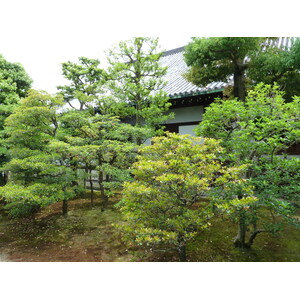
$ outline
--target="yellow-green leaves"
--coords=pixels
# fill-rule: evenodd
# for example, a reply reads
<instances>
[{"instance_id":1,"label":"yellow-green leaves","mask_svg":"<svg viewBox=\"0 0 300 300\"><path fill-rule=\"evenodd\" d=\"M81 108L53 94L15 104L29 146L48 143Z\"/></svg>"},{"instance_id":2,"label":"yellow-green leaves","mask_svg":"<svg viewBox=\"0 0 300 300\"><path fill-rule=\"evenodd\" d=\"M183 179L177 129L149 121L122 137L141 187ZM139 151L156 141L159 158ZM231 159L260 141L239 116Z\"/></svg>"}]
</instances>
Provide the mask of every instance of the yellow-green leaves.
<instances>
[{"instance_id":1,"label":"yellow-green leaves","mask_svg":"<svg viewBox=\"0 0 300 300\"><path fill-rule=\"evenodd\" d=\"M222 164L220 159L223 149L219 146L219 142L213 139L205 139L195 138L188 135L180 135L168 133L163 137L155 137L151 146L141 148L138 160L133 166L132 172L135 176L135 180L124 185L123 199L119 205L128 223L124 229L138 244L165 243L178 245L191 239L202 229L207 228L213 215L208 197L212 190L222 189L231 184L235 186L239 182L239 176L244 167L229 168ZM246 205L255 198L247 197L239 198L232 188L232 192L222 199L222 195L218 194L222 203L231 207Z\"/></svg>"}]
</instances>

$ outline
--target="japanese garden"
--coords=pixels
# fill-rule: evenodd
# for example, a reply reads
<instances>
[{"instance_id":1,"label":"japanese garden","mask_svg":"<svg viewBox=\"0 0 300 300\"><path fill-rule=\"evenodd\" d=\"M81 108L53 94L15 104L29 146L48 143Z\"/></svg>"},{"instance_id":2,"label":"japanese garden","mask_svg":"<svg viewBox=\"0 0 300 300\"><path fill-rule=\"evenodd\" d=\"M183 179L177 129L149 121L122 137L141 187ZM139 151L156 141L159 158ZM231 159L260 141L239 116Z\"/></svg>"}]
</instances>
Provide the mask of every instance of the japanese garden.
<instances>
[{"instance_id":1,"label":"japanese garden","mask_svg":"<svg viewBox=\"0 0 300 300\"><path fill-rule=\"evenodd\" d=\"M0 54L0 261L63 262L253 262L300 261L300 38L249 37L191 38L190 43L183 47L166 51L161 51L158 38L136 37L113 46L106 54L107 66L103 67L98 59L80 56L77 61L62 62L61 71L66 81L65 85L58 86L55 94L32 88L32 80L21 63L11 62Z\"/></svg>"}]
</instances>

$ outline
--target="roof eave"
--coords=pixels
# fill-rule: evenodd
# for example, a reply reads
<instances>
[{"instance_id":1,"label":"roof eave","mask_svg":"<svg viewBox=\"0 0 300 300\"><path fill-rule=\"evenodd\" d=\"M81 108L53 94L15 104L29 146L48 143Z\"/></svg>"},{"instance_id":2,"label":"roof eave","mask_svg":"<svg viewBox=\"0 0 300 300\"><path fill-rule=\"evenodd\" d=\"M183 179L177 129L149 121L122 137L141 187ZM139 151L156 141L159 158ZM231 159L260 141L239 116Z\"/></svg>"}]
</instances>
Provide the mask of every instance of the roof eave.
<instances>
[{"instance_id":1,"label":"roof eave","mask_svg":"<svg viewBox=\"0 0 300 300\"><path fill-rule=\"evenodd\" d=\"M205 94L209 94L221 92L225 89L223 88L219 89L218 89L203 91L193 92L187 93L189 92L185 93L181 93L177 94L169 95L170 99L175 99L188 97L192 96L196 96Z\"/></svg>"}]
</instances>

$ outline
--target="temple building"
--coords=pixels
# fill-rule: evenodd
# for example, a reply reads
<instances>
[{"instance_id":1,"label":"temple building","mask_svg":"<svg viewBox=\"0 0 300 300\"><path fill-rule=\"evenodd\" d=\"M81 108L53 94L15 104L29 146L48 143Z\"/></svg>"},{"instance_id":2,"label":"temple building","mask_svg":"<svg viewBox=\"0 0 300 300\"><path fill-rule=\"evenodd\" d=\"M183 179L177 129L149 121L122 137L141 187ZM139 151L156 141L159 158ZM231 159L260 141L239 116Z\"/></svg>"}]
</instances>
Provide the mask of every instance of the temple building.
<instances>
[{"instance_id":1,"label":"temple building","mask_svg":"<svg viewBox=\"0 0 300 300\"><path fill-rule=\"evenodd\" d=\"M169 111L175 113L175 118L167 121L165 124L166 130L177 133L194 135L193 129L197 126L202 119L202 115L206 107L213 102L215 98L222 97L222 91L227 84L220 82L215 82L210 84L205 87L199 87L186 80L183 75L188 69L183 57L184 47L180 47L169 51L164 52L164 53L160 60L162 67L168 67L167 75L166 73L165 78L167 84L164 89L168 94L172 105Z\"/></svg>"},{"instance_id":2,"label":"temple building","mask_svg":"<svg viewBox=\"0 0 300 300\"><path fill-rule=\"evenodd\" d=\"M202 121L202 116L205 110L205 108L213 102L215 98L222 98L224 88L229 84L222 82L213 82L204 87L197 86L188 81L183 75L187 72L188 68L183 58L184 47L174 49L164 52L161 58L160 57L161 66L168 67L165 77L167 83L164 89L168 94L172 105L168 111L175 113L175 118L168 120L165 124L165 130L181 134L188 134L195 135L194 130L198 124ZM285 47L289 48L293 38L280 38L274 41L277 47ZM288 150L288 154L300 156L300 143L297 143Z\"/></svg>"}]
</instances>

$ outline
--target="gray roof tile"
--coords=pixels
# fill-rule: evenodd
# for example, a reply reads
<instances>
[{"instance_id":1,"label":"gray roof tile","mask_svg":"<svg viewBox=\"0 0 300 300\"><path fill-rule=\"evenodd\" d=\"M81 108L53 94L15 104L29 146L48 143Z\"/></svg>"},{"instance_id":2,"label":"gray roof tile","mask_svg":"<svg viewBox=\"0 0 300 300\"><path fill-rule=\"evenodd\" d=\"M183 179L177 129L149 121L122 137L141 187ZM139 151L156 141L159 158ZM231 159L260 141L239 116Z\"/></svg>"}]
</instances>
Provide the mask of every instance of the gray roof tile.
<instances>
[{"instance_id":1,"label":"gray roof tile","mask_svg":"<svg viewBox=\"0 0 300 300\"><path fill-rule=\"evenodd\" d=\"M184 47L180 47L169 51L164 52L163 56L159 59L162 67L169 67L164 79L168 82L164 88L164 92L165 90L171 98L179 97L185 95L190 95L206 93L210 93L216 90L221 90L228 84L221 82L214 82L209 84L205 87L199 87L191 83L184 78L183 74L187 72L188 68L185 62L183 57Z\"/></svg>"}]
</instances>

